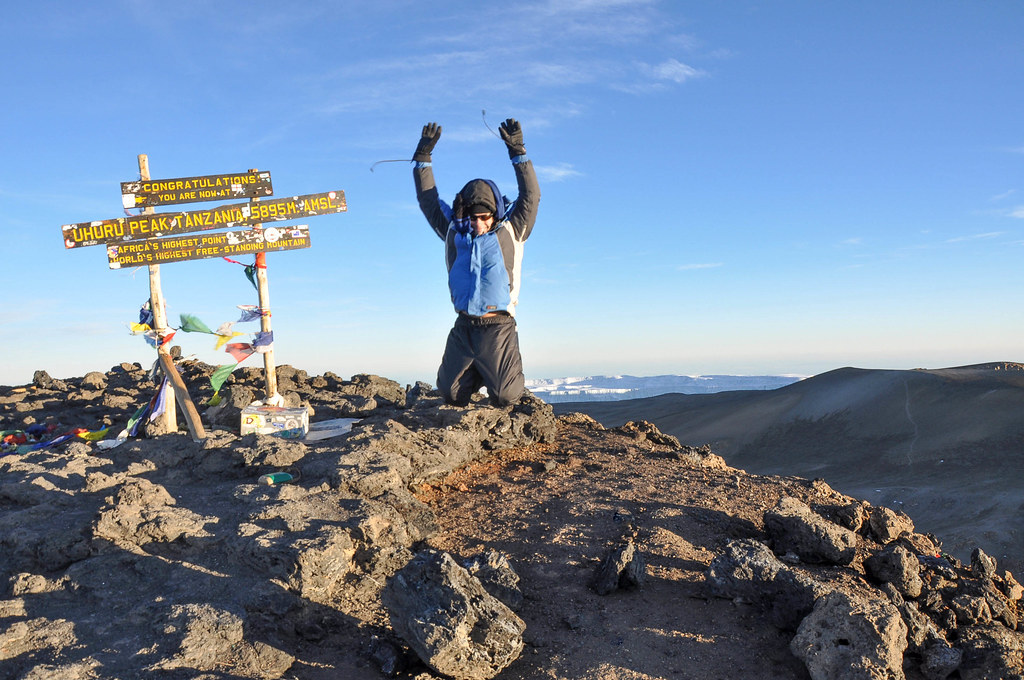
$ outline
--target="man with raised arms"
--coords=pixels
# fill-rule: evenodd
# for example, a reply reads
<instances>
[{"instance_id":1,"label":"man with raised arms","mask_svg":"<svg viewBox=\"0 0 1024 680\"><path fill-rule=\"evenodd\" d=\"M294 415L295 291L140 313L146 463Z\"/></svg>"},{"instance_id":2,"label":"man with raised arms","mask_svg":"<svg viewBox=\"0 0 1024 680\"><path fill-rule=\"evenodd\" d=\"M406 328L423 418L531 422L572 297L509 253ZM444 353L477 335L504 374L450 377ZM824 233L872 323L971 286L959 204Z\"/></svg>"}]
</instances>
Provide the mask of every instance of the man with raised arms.
<instances>
[{"instance_id":1,"label":"man with raised arms","mask_svg":"<svg viewBox=\"0 0 1024 680\"><path fill-rule=\"evenodd\" d=\"M519 401L525 388L515 315L519 294L523 248L535 224L540 196L540 190L532 163L526 155L520 123L510 118L500 125L501 137L507 147L517 181L519 193L515 201L509 203L492 180L473 179L458 192L450 206L439 198L432 170L431 153L441 135L441 126L435 123L425 124L414 157L414 178L419 205L432 229L445 243L450 294L457 317L448 337L437 378L438 388L447 403L464 406L481 387L486 387L492 405L503 406Z\"/></svg>"}]
</instances>

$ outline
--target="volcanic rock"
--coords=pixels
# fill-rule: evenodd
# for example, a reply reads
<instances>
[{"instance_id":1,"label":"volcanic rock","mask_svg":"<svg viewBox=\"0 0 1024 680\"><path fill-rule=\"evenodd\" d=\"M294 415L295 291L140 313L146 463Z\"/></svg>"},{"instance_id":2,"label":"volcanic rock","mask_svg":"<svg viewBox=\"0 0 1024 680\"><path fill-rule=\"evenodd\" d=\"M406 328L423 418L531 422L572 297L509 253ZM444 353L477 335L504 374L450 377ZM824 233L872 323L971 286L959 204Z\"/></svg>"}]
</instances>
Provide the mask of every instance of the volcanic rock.
<instances>
[{"instance_id":1,"label":"volcanic rock","mask_svg":"<svg viewBox=\"0 0 1024 680\"><path fill-rule=\"evenodd\" d=\"M398 635L434 670L458 680L488 680L496 675L518 657L523 647L524 623L512 610L487 593L480 582L445 553L427 551L418 554L391 578L382 594L383 602L388 609L392 626Z\"/></svg>"},{"instance_id":2,"label":"volcanic rock","mask_svg":"<svg viewBox=\"0 0 1024 680\"><path fill-rule=\"evenodd\" d=\"M849 564L855 556L856 537L853 532L827 520L812 511L808 506L793 498L783 498L773 510L765 513L765 526L774 543L776 553L793 552L802 560L814 563Z\"/></svg>"}]
</instances>

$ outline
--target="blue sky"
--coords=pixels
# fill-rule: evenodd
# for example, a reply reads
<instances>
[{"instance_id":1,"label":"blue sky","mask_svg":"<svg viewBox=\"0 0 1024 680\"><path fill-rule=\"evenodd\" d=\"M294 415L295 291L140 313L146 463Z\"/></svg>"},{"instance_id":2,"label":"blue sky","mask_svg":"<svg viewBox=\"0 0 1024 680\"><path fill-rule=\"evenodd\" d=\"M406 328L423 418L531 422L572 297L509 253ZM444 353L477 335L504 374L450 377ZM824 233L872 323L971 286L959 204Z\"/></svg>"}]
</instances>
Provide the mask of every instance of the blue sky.
<instances>
[{"instance_id":1,"label":"blue sky","mask_svg":"<svg viewBox=\"0 0 1024 680\"><path fill-rule=\"evenodd\" d=\"M0 296L0 384L24 384L41 368L65 378L128 361L153 362L153 350L126 329L149 294L146 269L109 271L103 247L63 249L60 225L122 216L119 182L138 179L137 154L148 154L154 179L270 169L276 197L344 189L349 212L309 219L312 248L267 256L277 360L316 373L374 373L405 382L432 382L451 320L441 244L417 210L409 163L373 163L410 157L425 121L439 121L445 130L433 156L439 188L448 199L471 177L492 177L510 197L516 188L504 146L491 132L506 117L519 118L542 188L539 219L527 246L518 318L527 378L612 374L812 374L847 365L874 368L938 367L1024 358L1024 126L1024 4L1017 2L673 2L653 0L554 0L518 3L424 2L43 2L10 9L0 27L5 161L0 168L0 232L3 236L5 285ZM257 302L242 268L216 259L162 265L160 269L170 320L192 313L213 327L237 317L236 305ZM177 345L209 364L230 362L207 335L178 333Z\"/></svg>"}]
</instances>

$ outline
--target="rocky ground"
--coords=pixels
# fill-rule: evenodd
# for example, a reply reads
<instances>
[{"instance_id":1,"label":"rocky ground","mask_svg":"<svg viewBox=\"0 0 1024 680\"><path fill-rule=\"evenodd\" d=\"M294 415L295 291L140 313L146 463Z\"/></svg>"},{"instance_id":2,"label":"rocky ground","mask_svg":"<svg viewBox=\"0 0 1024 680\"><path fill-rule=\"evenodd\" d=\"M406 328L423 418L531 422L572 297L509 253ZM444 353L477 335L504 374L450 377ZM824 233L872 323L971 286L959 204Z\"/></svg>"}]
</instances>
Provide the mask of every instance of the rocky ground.
<instances>
[{"instance_id":1,"label":"rocky ground","mask_svg":"<svg viewBox=\"0 0 1024 680\"><path fill-rule=\"evenodd\" d=\"M581 410L610 428L639 418L653 423L663 432L691 445L709 445L732 466L763 475L791 475L826 479L834 489L872 503L902 510L913 516L919 530L940 536L947 552L966 562L975 548L980 546L1013 573L1024 572L1024 424L1024 365L1013 362L993 362L953 368L904 370L844 368L826 372L775 390L734 391L700 395L668 394L648 399L552 405L556 414Z\"/></svg>"},{"instance_id":2,"label":"rocky ground","mask_svg":"<svg viewBox=\"0 0 1024 680\"><path fill-rule=\"evenodd\" d=\"M911 517L837 493L819 480L751 475L729 467L709 449L687 448L642 420L607 430L581 413L555 417L548 405L530 397L509 409L445 407L427 385L404 387L376 376L311 376L287 366L278 368L279 388L293 406L308 405L312 421L359 417L350 433L317 442L238 433L240 409L260 395L261 371L239 369L223 389L224 403L207 409L209 365L178 362L209 431L204 442L151 428L109 450L80 437L46 448L5 448L0 466L0 678L471 678L1022 678L1021 588L1010 574L980 551L968 565L944 555L935 538L915 533ZM77 427L92 431L109 424L111 438L156 390L148 371L129 364L61 381L38 371L32 386L0 387L0 428L37 434L43 442ZM261 474L285 470L296 478L271 487L257 483Z\"/></svg>"}]
</instances>

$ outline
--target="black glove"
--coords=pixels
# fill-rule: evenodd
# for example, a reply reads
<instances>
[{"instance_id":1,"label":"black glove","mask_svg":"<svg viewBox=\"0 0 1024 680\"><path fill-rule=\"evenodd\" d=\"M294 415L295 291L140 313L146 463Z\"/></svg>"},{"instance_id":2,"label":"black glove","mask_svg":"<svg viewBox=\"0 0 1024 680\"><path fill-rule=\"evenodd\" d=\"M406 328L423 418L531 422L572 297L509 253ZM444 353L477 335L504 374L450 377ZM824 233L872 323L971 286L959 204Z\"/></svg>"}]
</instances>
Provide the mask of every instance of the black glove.
<instances>
[{"instance_id":1,"label":"black glove","mask_svg":"<svg viewBox=\"0 0 1024 680\"><path fill-rule=\"evenodd\" d=\"M441 135L442 127L436 123L432 122L423 126L421 137L413 156L413 160L419 162L431 162L431 153Z\"/></svg>"},{"instance_id":2,"label":"black glove","mask_svg":"<svg viewBox=\"0 0 1024 680\"><path fill-rule=\"evenodd\" d=\"M461 194L457 194L453 201L452 208L452 219L457 220L461 220L465 215L465 208Z\"/></svg>"},{"instance_id":3,"label":"black glove","mask_svg":"<svg viewBox=\"0 0 1024 680\"><path fill-rule=\"evenodd\" d=\"M523 141L523 134L519 123L514 119L508 118L500 126L500 131L501 137L508 147L509 157L514 158L520 155L525 155L526 151Z\"/></svg>"}]
</instances>

